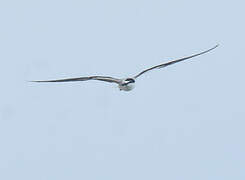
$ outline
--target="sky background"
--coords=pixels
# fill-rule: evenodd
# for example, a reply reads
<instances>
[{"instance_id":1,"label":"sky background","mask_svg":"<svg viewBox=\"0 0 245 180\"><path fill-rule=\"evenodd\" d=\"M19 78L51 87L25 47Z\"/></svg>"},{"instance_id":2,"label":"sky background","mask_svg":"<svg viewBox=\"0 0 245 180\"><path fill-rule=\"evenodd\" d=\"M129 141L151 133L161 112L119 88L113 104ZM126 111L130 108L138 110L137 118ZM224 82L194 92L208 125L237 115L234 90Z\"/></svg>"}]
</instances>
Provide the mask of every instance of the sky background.
<instances>
[{"instance_id":1,"label":"sky background","mask_svg":"<svg viewBox=\"0 0 245 180\"><path fill-rule=\"evenodd\" d=\"M175 0L125 0L121 1L103 0L34 0L2 0L0 4L0 166L0 180L64 180L68 179L79 180L136 180L162 179L175 180L216 180L245 179L245 130L245 87L244 83L245 73L244 68L245 64L244 45L245 39L244 12L244 1L240 0L229 1L213 0L200 1L192 0L179 1ZM137 80L136 88L130 92L120 92L115 84L94 81L77 83L43 84L28 83L27 80L41 80L96 75L107 75L121 78L134 75L148 67L203 51L212 47L218 43L219 47L213 51L197 58L146 74Z\"/></svg>"}]
</instances>

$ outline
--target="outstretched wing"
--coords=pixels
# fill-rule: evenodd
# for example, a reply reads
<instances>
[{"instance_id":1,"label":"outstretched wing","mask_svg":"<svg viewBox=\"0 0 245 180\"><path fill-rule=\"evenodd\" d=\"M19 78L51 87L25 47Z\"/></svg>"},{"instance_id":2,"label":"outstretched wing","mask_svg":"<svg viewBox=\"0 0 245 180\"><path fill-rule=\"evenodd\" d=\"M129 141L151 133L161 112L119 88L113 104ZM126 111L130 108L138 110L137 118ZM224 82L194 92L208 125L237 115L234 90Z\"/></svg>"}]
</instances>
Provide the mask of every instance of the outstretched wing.
<instances>
[{"instance_id":1,"label":"outstretched wing","mask_svg":"<svg viewBox=\"0 0 245 180\"><path fill-rule=\"evenodd\" d=\"M70 78L64 79L50 80L46 80L30 81L33 82L67 82L80 81L95 80L103 81L112 83L116 83L118 84L120 83L120 79L112 78L114 77L102 76L91 76L89 77Z\"/></svg>"},{"instance_id":2,"label":"outstretched wing","mask_svg":"<svg viewBox=\"0 0 245 180\"><path fill-rule=\"evenodd\" d=\"M212 48L197 54L192 55L190 56L175 60L167 62L167 63L162 64L152 67L141 72L135 76L133 77L136 78L137 78L143 74L149 71L154 69L163 68L169 65L171 65L185 60L201 55L206 53L214 49L220 45L217 45Z\"/></svg>"}]
</instances>

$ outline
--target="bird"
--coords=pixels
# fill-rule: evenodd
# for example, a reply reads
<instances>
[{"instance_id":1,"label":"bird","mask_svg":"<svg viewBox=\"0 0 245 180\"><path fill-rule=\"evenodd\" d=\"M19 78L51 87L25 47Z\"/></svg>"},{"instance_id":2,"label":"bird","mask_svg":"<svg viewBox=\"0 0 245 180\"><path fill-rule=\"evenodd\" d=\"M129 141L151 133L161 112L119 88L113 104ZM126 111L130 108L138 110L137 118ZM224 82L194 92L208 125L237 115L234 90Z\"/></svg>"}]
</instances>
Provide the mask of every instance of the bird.
<instances>
[{"instance_id":1,"label":"bird","mask_svg":"<svg viewBox=\"0 0 245 180\"><path fill-rule=\"evenodd\" d=\"M42 80L30 81L33 82L41 83L60 82L69 82L82 81L95 80L107 82L111 83L115 83L117 84L120 91L130 91L134 89L135 87L135 83L137 78L146 73L155 69L160 69L179 62L184 61L209 52L213 50L219 46L219 44L218 44L213 47L209 49L196 54L195 54L185 57L179 59L171 60L165 63L154 66L150 68L146 69L142 71L136 75L132 77L124 78L116 78L108 76L90 76L86 77L70 78L63 79L47 80Z\"/></svg>"}]
</instances>

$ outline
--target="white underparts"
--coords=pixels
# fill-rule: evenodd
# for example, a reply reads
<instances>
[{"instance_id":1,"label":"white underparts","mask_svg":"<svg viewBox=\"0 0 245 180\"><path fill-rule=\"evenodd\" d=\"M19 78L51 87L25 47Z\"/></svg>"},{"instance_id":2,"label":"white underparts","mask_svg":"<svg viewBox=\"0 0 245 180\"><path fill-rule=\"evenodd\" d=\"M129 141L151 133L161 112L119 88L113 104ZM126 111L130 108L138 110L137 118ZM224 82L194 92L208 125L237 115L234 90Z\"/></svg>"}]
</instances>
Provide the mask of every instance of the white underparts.
<instances>
[{"instance_id":1,"label":"white underparts","mask_svg":"<svg viewBox=\"0 0 245 180\"><path fill-rule=\"evenodd\" d=\"M135 83L130 83L126 84L121 84L118 86L120 90L127 91L132 91L130 90L134 89L135 85Z\"/></svg>"}]
</instances>

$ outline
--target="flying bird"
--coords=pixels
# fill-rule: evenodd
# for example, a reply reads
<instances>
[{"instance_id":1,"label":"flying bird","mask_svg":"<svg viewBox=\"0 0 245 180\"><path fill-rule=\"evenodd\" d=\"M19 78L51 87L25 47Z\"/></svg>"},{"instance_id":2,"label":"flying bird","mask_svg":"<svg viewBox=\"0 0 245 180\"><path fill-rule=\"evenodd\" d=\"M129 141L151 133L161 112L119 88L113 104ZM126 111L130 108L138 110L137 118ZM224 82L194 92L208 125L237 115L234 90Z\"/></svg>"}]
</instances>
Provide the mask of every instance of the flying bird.
<instances>
[{"instance_id":1,"label":"flying bird","mask_svg":"<svg viewBox=\"0 0 245 180\"><path fill-rule=\"evenodd\" d=\"M86 77L70 78L64 79L50 80L46 80L30 81L33 82L67 82L80 81L97 80L111 83L115 83L117 84L119 89L125 91L130 91L135 88L135 83L136 79L147 72L151 71L151 70L163 68L170 65L186 60L192 58L206 53L218 47L220 45L217 45L212 48L202 52L196 54L190 55L192 56L185 57L167 62L144 70L139 73L133 77L125 78L121 79L115 78L108 76L92 76Z\"/></svg>"}]
</instances>

